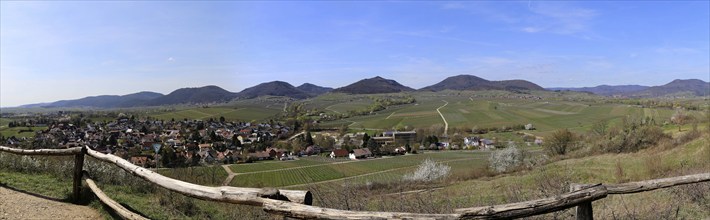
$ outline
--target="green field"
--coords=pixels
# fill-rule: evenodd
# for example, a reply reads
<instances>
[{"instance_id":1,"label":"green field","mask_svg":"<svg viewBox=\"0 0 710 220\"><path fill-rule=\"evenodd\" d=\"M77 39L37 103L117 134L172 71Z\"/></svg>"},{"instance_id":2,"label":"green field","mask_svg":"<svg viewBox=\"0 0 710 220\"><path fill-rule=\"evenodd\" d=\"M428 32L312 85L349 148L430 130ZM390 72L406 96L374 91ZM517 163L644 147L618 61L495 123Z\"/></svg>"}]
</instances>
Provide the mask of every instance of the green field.
<instances>
[{"instance_id":1,"label":"green field","mask_svg":"<svg viewBox=\"0 0 710 220\"><path fill-rule=\"evenodd\" d=\"M10 128L5 126L0 128L0 135L4 136L5 137L10 137L14 136L17 138L28 137L34 137L36 131L45 130L48 128L46 127L31 127L32 131L30 132L28 131L28 127L16 127Z\"/></svg>"},{"instance_id":2,"label":"green field","mask_svg":"<svg viewBox=\"0 0 710 220\"><path fill-rule=\"evenodd\" d=\"M231 165L230 168L234 173L245 173L265 171L281 169L293 168L307 166L318 165L322 164L326 164L329 162L311 160L303 159L298 160L286 161L273 161L261 162L245 164L239 164Z\"/></svg>"},{"instance_id":3,"label":"green field","mask_svg":"<svg viewBox=\"0 0 710 220\"><path fill-rule=\"evenodd\" d=\"M440 109L450 128L459 128L470 129L475 127L482 128L487 128L518 125L533 124L537 130L531 133L543 135L551 131L563 128L567 128L577 131L584 131L589 129L593 123L600 121L606 121L612 125L619 123L625 118L631 118L642 119L647 117L652 118L659 124L669 121L674 111L670 109L643 108L624 104L601 104L590 102L577 102L557 100L492 99L479 99L462 96L416 96L417 104L395 106L371 115L353 117L335 121L321 123L321 127L336 127L345 124L349 125L351 129L391 129L399 127L418 128L427 128L434 125L444 127L444 122L436 109L444 105L446 100L449 104ZM707 118L707 113L700 111L692 111L688 113L699 119Z\"/></svg>"},{"instance_id":4,"label":"green field","mask_svg":"<svg viewBox=\"0 0 710 220\"><path fill-rule=\"evenodd\" d=\"M263 120L272 117L281 112L280 110L271 108L245 107L230 108L222 107L216 107L212 108L193 108L164 113L155 114L151 117L162 120L170 120L174 119L176 120L191 119L206 120L210 118L217 119L223 117L228 121L242 121Z\"/></svg>"},{"instance_id":5,"label":"green field","mask_svg":"<svg viewBox=\"0 0 710 220\"><path fill-rule=\"evenodd\" d=\"M395 179L401 179L402 175L410 172L426 158L439 162L451 164L455 173L459 169L465 170L477 166L485 166L489 152L462 152L437 152L358 161L328 162L313 161L306 158L296 161L275 163L261 163L246 165L236 165L230 166L234 172L241 173L234 178L230 185L244 187L273 187L296 186L303 184L312 184L325 181L331 181L346 178L359 181L370 180L385 181Z\"/></svg>"}]
</instances>

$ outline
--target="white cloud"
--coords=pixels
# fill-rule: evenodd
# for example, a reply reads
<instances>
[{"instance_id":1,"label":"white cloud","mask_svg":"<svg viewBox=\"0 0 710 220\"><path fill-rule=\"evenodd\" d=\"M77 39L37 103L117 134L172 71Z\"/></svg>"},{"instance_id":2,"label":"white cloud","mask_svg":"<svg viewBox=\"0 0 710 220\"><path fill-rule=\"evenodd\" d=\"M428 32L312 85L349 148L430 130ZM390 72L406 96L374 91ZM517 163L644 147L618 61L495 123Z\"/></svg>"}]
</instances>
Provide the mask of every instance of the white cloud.
<instances>
[{"instance_id":1,"label":"white cloud","mask_svg":"<svg viewBox=\"0 0 710 220\"><path fill-rule=\"evenodd\" d=\"M542 29L541 28L533 27L527 27L520 29L524 32L531 33L536 33L542 31Z\"/></svg>"},{"instance_id":2,"label":"white cloud","mask_svg":"<svg viewBox=\"0 0 710 220\"><path fill-rule=\"evenodd\" d=\"M167 61L172 62L176 61L175 60L173 57L169 57L167 60Z\"/></svg>"},{"instance_id":3,"label":"white cloud","mask_svg":"<svg viewBox=\"0 0 710 220\"><path fill-rule=\"evenodd\" d=\"M443 4L442 8L452 10L462 10L479 16L487 20L505 23L511 26L508 29L521 32L530 33L550 33L564 35L570 35L580 37L587 39L600 37L591 29L593 22L599 13L595 10L573 6L566 2L558 2L544 1L542 2L521 2L490 4L483 2L473 2L464 4L460 2Z\"/></svg>"},{"instance_id":4,"label":"white cloud","mask_svg":"<svg viewBox=\"0 0 710 220\"><path fill-rule=\"evenodd\" d=\"M526 20L526 23L531 23L538 27L545 27L545 31L557 34L569 35L582 34L588 34L592 31L590 29L591 21L599 14L594 10L570 6L564 3L556 2L542 2L533 7L529 7L529 11L533 13L533 16ZM537 30L543 30L538 28Z\"/></svg>"}]
</instances>

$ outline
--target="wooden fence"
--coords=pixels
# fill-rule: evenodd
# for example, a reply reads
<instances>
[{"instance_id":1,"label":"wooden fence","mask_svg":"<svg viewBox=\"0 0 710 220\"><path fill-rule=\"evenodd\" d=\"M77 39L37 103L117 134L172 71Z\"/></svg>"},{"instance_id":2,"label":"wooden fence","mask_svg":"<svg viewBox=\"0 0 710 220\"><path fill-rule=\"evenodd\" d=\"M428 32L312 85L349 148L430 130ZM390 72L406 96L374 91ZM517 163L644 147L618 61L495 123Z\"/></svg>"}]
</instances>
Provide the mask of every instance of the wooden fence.
<instances>
[{"instance_id":1,"label":"wooden fence","mask_svg":"<svg viewBox=\"0 0 710 220\"><path fill-rule=\"evenodd\" d=\"M108 197L99 189L83 168L84 154L102 161L114 164L129 173L168 190L199 199L256 206L261 206L265 212L287 217L303 219L457 219L486 219L517 218L538 215L577 207L577 219L593 219L592 202L606 197L611 194L627 194L653 190L680 185L710 181L710 173L706 173L668 178L618 184L574 184L570 186L570 192L558 196L516 203L457 209L453 213L445 214L434 214L390 212L349 211L312 206L312 195L309 191L286 190L271 188L249 188L224 186L218 187L203 186L169 178L144 168L136 166L121 158L110 154L104 154L85 147L80 147L65 149L44 149L30 150L18 149L0 146L0 152L6 152L21 155L75 156L75 162L72 194L74 199L78 199L81 188L81 182L83 178L89 187L100 200L124 219L147 219L141 215L133 213Z\"/></svg>"}]
</instances>

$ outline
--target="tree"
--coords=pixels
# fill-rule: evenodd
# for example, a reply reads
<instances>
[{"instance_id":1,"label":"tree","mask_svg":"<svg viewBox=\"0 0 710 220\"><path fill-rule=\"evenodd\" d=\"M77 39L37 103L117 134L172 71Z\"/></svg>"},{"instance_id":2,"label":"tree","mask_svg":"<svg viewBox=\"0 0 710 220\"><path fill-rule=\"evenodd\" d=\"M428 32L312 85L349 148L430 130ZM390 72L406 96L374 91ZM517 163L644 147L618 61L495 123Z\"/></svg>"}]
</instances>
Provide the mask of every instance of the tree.
<instances>
[{"instance_id":1,"label":"tree","mask_svg":"<svg viewBox=\"0 0 710 220\"><path fill-rule=\"evenodd\" d=\"M521 166L523 163L526 155L524 151L520 150L513 144L509 144L505 149L496 151L491 154L489 158L489 167L497 172L504 172Z\"/></svg>"},{"instance_id":2,"label":"tree","mask_svg":"<svg viewBox=\"0 0 710 220\"><path fill-rule=\"evenodd\" d=\"M339 129L339 134L340 136L344 136L347 132L349 128L347 124L343 124Z\"/></svg>"},{"instance_id":3,"label":"tree","mask_svg":"<svg viewBox=\"0 0 710 220\"><path fill-rule=\"evenodd\" d=\"M544 146L548 153L552 155L563 155L570 151L574 145L577 138L576 138L575 134L571 132L567 129L558 130L553 133L547 140Z\"/></svg>"},{"instance_id":4,"label":"tree","mask_svg":"<svg viewBox=\"0 0 710 220\"><path fill-rule=\"evenodd\" d=\"M219 121L221 122L219 123L224 123L226 120L224 116L220 116Z\"/></svg>"},{"instance_id":5,"label":"tree","mask_svg":"<svg viewBox=\"0 0 710 220\"><path fill-rule=\"evenodd\" d=\"M362 147L367 147L368 141L371 139L370 136L366 133L363 135L362 142L363 140L361 148Z\"/></svg>"},{"instance_id":6,"label":"tree","mask_svg":"<svg viewBox=\"0 0 710 220\"><path fill-rule=\"evenodd\" d=\"M591 131L598 136L603 136L606 134L607 130L607 123L604 121L598 121L592 125Z\"/></svg>"},{"instance_id":7,"label":"tree","mask_svg":"<svg viewBox=\"0 0 710 220\"><path fill-rule=\"evenodd\" d=\"M414 173L408 174L404 176L404 180L412 181L416 181L429 182L447 177L450 173L451 167L447 165L434 162L434 161L429 159L425 159L418 167Z\"/></svg>"},{"instance_id":8,"label":"tree","mask_svg":"<svg viewBox=\"0 0 710 220\"><path fill-rule=\"evenodd\" d=\"M213 142L218 141L218 137L215 132L216 131L211 130L210 132L209 130L209 136L211 141Z\"/></svg>"},{"instance_id":9,"label":"tree","mask_svg":"<svg viewBox=\"0 0 710 220\"><path fill-rule=\"evenodd\" d=\"M688 116L684 111L682 108L677 108L672 117L671 116L671 121L676 124L678 125L679 132L680 132L682 127L688 120Z\"/></svg>"},{"instance_id":10,"label":"tree","mask_svg":"<svg viewBox=\"0 0 710 220\"><path fill-rule=\"evenodd\" d=\"M373 154L380 154L380 145L375 142L374 139L370 138L367 142L366 147L370 149Z\"/></svg>"},{"instance_id":11,"label":"tree","mask_svg":"<svg viewBox=\"0 0 710 220\"><path fill-rule=\"evenodd\" d=\"M160 159L160 163L161 161L163 167L167 167L170 168L175 167L175 163L177 159L177 156L174 150L170 147L163 147L159 152L161 156Z\"/></svg>"},{"instance_id":12,"label":"tree","mask_svg":"<svg viewBox=\"0 0 710 220\"><path fill-rule=\"evenodd\" d=\"M311 146L314 145L314 142L311 134L310 131L307 131L305 135L305 139L304 140L307 145L307 146Z\"/></svg>"},{"instance_id":13,"label":"tree","mask_svg":"<svg viewBox=\"0 0 710 220\"><path fill-rule=\"evenodd\" d=\"M194 130L190 137L190 139L197 143L201 143L202 139L202 137L199 132L198 130Z\"/></svg>"},{"instance_id":14,"label":"tree","mask_svg":"<svg viewBox=\"0 0 710 220\"><path fill-rule=\"evenodd\" d=\"M192 158L191 159L190 164L191 166L195 166L199 165L199 163L201 159L200 155L198 154L194 154Z\"/></svg>"}]
</instances>

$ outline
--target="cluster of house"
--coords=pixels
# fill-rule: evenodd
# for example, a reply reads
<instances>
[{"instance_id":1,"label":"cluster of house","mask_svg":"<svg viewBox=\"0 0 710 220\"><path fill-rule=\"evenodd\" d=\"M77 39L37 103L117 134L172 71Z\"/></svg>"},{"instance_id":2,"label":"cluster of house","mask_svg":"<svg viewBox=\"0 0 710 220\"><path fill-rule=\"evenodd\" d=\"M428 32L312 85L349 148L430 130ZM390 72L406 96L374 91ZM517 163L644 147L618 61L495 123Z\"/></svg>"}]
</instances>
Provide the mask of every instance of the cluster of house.
<instances>
[{"instance_id":1,"label":"cluster of house","mask_svg":"<svg viewBox=\"0 0 710 220\"><path fill-rule=\"evenodd\" d=\"M491 139L487 139L473 136L475 137L468 137L464 138L464 145L469 148L476 148L482 150L486 150L495 149L496 147L496 141ZM528 145L533 144L537 145L541 145L543 142L542 138L538 137L536 137L534 141L531 143L527 143Z\"/></svg>"},{"instance_id":2,"label":"cluster of house","mask_svg":"<svg viewBox=\"0 0 710 220\"><path fill-rule=\"evenodd\" d=\"M68 122L55 120L46 125L48 129L36 131L35 136L31 141L32 146L46 148L64 148L86 146L98 151L117 155L141 165L149 166L161 157L155 154L160 148L171 148L180 159L188 163L198 157L200 163L210 163L216 161L234 161L251 157L258 159L263 158L263 154L242 154L242 146L286 137L290 133L290 128L278 123L265 123L229 122L211 120L207 121L193 120L172 121L156 120L135 120L125 117L109 122L83 122L79 125ZM22 143L16 138L8 138L5 144L16 146ZM274 153L270 153L270 157L274 157Z\"/></svg>"},{"instance_id":3,"label":"cluster of house","mask_svg":"<svg viewBox=\"0 0 710 220\"><path fill-rule=\"evenodd\" d=\"M373 156L372 152L367 148L361 148L359 149L354 149L350 151L349 151L345 149L336 149L332 151L328 156L334 159L337 158L349 158L353 160L363 159L368 158Z\"/></svg>"}]
</instances>

